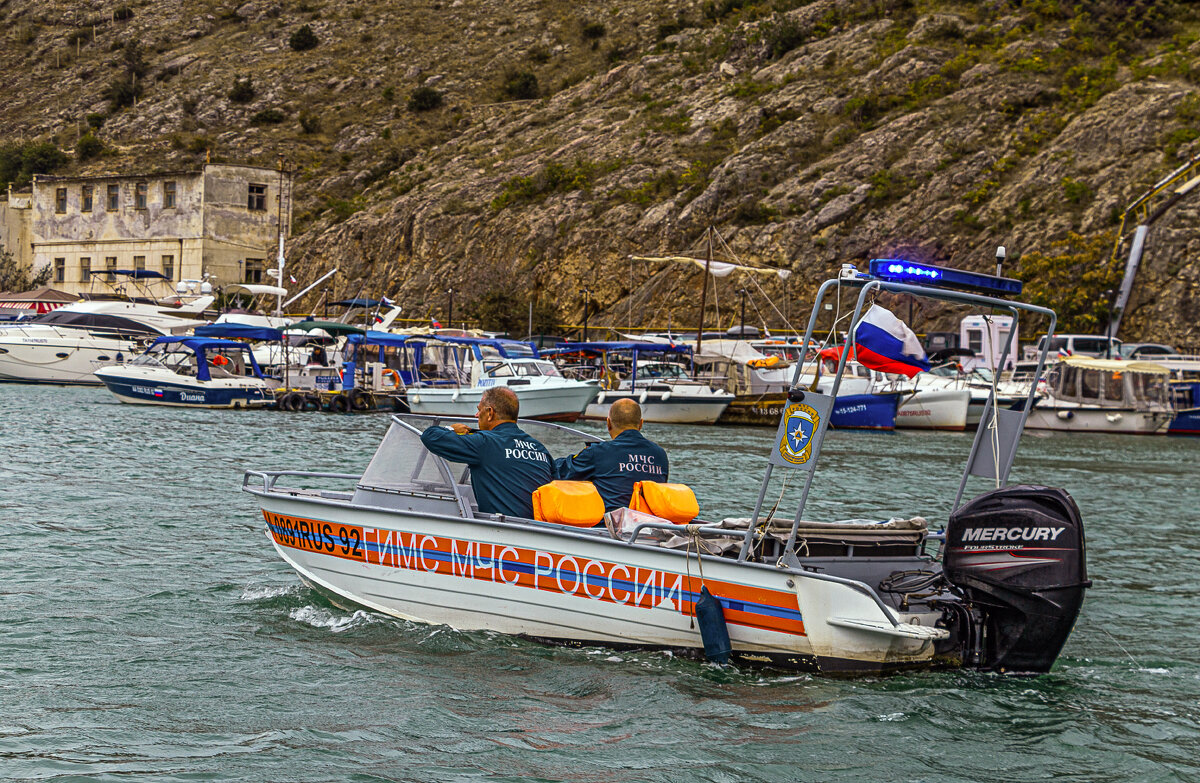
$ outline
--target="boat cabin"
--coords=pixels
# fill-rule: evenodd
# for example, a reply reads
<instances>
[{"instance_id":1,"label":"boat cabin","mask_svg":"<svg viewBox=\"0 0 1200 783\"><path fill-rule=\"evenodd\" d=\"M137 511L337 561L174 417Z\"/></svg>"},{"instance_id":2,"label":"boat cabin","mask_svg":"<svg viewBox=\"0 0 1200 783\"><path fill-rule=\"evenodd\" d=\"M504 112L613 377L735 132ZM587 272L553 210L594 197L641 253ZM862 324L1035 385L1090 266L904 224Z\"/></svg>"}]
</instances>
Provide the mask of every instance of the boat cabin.
<instances>
[{"instance_id":1,"label":"boat cabin","mask_svg":"<svg viewBox=\"0 0 1200 783\"><path fill-rule=\"evenodd\" d=\"M134 359L130 364L136 366L162 367L180 375L194 377L201 382L218 378L252 377L265 379L250 349L249 345L231 340L197 337L164 336L158 338L147 351Z\"/></svg>"},{"instance_id":2,"label":"boat cabin","mask_svg":"<svg viewBox=\"0 0 1200 783\"><path fill-rule=\"evenodd\" d=\"M1048 375L1047 384L1056 402L1073 402L1082 405L1139 410L1170 410L1170 403L1167 382L1170 370L1160 365L1149 362L1098 359L1089 357L1071 356L1058 363Z\"/></svg>"}]
</instances>

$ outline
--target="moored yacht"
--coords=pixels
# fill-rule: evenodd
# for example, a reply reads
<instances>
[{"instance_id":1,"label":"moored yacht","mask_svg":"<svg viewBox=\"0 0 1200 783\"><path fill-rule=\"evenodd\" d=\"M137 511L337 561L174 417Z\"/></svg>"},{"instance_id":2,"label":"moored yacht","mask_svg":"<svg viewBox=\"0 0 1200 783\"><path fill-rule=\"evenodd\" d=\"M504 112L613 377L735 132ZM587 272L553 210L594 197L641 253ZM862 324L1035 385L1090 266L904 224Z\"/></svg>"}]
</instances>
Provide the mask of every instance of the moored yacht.
<instances>
[{"instance_id":1,"label":"moored yacht","mask_svg":"<svg viewBox=\"0 0 1200 783\"><path fill-rule=\"evenodd\" d=\"M102 382L94 373L98 368L118 364L131 358L160 335L185 333L205 322L196 318L213 299L210 295L175 308L145 302L122 300L89 300L67 305L30 321L0 327L0 381L70 385L98 385Z\"/></svg>"},{"instance_id":2,"label":"moored yacht","mask_svg":"<svg viewBox=\"0 0 1200 783\"><path fill-rule=\"evenodd\" d=\"M1164 434L1174 416L1167 383L1171 373L1166 367L1153 362L1101 359L1084 356L1068 356L1057 363L1048 375L1046 384L1040 388L1026 424L1029 429L1137 434Z\"/></svg>"},{"instance_id":3,"label":"moored yacht","mask_svg":"<svg viewBox=\"0 0 1200 783\"><path fill-rule=\"evenodd\" d=\"M95 373L121 403L193 407L226 408L264 407L274 403L273 384L264 377L255 360L248 344L236 341L202 337L164 336L158 338L147 351L127 364L98 369Z\"/></svg>"}]
</instances>

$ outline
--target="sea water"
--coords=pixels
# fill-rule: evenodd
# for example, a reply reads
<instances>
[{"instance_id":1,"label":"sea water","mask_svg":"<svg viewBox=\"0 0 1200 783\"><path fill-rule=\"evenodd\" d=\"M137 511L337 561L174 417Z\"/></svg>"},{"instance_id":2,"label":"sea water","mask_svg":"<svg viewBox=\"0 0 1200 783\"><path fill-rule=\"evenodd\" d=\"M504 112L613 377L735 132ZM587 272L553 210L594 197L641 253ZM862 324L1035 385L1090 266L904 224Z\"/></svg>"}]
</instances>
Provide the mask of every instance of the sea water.
<instances>
[{"instance_id":1,"label":"sea water","mask_svg":"<svg viewBox=\"0 0 1200 783\"><path fill-rule=\"evenodd\" d=\"M387 416L191 410L118 404L105 390L2 385L0 406L0 780L107 781L827 781L1200 781L1200 440L1030 433L1023 442L1012 479L1066 487L1085 517L1091 588L1074 632L1052 673L1033 679L951 671L844 680L705 664L660 653L548 647L511 637L414 624L337 606L306 587L271 549L254 497L239 491L244 468L358 472L387 427ZM834 433L827 439L806 517L824 520L922 515L938 526L946 519L970 440L960 433ZM696 487L705 518L745 514L754 502L773 433L770 429L647 425L671 457L671 478ZM800 477L773 485L766 501L788 515Z\"/></svg>"}]
</instances>

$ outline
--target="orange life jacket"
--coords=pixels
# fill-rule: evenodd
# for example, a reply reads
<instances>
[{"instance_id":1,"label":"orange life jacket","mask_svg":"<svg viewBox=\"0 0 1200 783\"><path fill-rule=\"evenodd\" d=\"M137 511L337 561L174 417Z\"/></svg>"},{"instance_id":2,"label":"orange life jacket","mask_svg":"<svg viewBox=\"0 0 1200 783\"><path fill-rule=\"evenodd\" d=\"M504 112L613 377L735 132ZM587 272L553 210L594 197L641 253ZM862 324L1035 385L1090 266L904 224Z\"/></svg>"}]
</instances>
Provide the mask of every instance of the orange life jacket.
<instances>
[{"instance_id":1,"label":"orange life jacket","mask_svg":"<svg viewBox=\"0 0 1200 783\"><path fill-rule=\"evenodd\" d=\"M631 510L649 513L677 524L687 524L699 515L698 503L693 490L688 486L681 484L640 481L635 484L630 504Z\"/></svg>"},{"instance_id":2,"label":"orange life jacket","mask_svg":"<svg viewBox=\"0 0 1200 783\"><path fill-rule=\"evenodd\" d=\"M557 480L541 486L531 495L535 520L578 527L589 527L597 525L602 521L605 510L603 500L592 483L587 481L575 481Z\"/></svg>"}]
</instances>

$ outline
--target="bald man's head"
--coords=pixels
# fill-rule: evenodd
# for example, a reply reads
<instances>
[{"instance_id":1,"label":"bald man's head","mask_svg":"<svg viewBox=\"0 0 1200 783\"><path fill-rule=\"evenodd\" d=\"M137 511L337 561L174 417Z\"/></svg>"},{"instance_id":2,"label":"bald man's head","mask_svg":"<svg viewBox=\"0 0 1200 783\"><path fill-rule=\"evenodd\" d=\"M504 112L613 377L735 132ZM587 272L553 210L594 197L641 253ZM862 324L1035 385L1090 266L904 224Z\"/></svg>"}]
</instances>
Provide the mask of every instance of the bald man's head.
<instances>
[{"instance_id":1,"label":"bald man's head","mask_svg":"<svg viewBox=\"0 0 1200 783\"><path fill-rule=\"evenodd\" d=\"M631 429L640 430L643 424L641 408L635 400L626 398L615 401L610 408L607 420L607 425L611 436L615 437L622 432Z\"/></svg>"}]
</instances>

